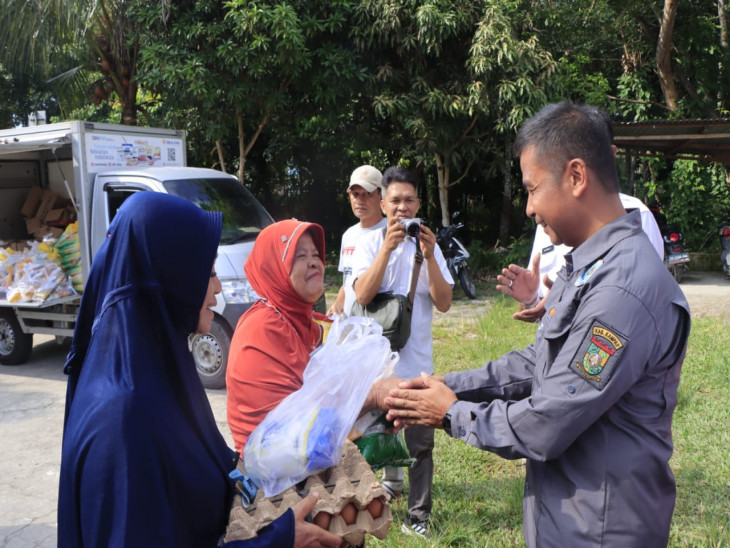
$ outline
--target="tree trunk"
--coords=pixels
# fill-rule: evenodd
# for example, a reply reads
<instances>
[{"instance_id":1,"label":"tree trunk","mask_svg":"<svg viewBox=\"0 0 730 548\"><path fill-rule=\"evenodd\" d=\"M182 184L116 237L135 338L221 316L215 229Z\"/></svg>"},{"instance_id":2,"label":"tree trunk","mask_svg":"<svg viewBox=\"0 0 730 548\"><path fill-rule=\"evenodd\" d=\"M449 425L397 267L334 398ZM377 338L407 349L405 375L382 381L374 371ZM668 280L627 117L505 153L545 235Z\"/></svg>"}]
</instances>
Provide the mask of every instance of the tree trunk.
<instances>
[{"instance_id":1,"label":"tree trunk","mask_svg":"<svg viewBox=\"0 0 730 548\"><path fill-rule=\"evenodd\" d=\"M499 231L499 241L502 246L507 246L510 236L510 223L512 208L512 188L513 186L511 176L511 153L512 143L510 137L505 134L504 141L504 177L502 203Z\"/></svg>"},{"instance_id":2,"label":"tree trunk","mask_svg":"<svg viewBox=\"0 0 730 548\"><path fill-rule=\"evenodd\" d=\"M444 228L450 226L450 215L448 199L448 188L450 176L450 172L448 162L445 162L443 157L437 153L435 155L435 159L437 167L439 200L441 208L441 223Z\"/></svg>"},{"instance_id":3,"label":"tree trunk","mask_svg":"<svg viewBox=\"0 0 730 548\"><path fill-rule=\"evenodd\" d=\"M243 123L243 115L241 109L237 107L236 111L236 115L238 126L239 155L239 165L238 176L240 184L244 184L245 162L246 151L245 146L245 139Z\"/></svg>"},{"instance_id":4,"label":"tree trunk","mask_svg":"<svg viewBox=\"0 0 730 548\"><path fill-rule=\"evenodd\" d=\"M225 173L227 173L223 151L222 142L219 138L216 141L216 148L218 156L220 166L220 170Z\"/></svg>"},{"instance_id":5,"label":"tree trunk","mask_svg":"<svg viewBox=\"0 0 730 548\"><path fill-rule=\"evenodd\" d=\"M726 53L730 48L730 36L728 26L728 17L725 2L725 0L717 0L717 4L720 34L720 43L722 48ZM721 112L724 110L724 101L725 95L722 88L719 89L717 99L717 110ZM727 81L726 76L726 66L720 61L718 68L718 72L720 76L720 81Z\"/></svg>"},{"instance_id":6,"label":"tree trunk","mask_svg":"<svg viewBox=\"0 0 730 548\"><path fill-rule=\"evenodd\" d=\"M673 74L671 56L673 45L673 33L676 17L678 0L665 0L656 53L657 70L661 87L667 107L671 110L676 110L678 107L678 101L679 97Z\"/></svg>"},{"instance_id":7,"label":"tree trunk","mask_svg":"<svg viewBox=\"0 0 730 548\"><path fill-rule=\"evenodd\" d=\"M120 102L122 106L121 121L122 125L137 126L137 117L136 100L137 86L134 82L130 82L126 89L122 89L119 95Z\"/></svg>"}]
</instances>

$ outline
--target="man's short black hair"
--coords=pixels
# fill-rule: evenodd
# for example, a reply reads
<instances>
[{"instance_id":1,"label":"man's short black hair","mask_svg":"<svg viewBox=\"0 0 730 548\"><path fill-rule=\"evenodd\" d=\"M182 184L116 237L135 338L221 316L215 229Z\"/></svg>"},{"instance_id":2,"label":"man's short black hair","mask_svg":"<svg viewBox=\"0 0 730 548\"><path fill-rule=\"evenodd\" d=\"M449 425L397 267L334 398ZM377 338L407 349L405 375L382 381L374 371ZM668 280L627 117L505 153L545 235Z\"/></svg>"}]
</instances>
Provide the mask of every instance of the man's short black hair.
<instances>
[{"instance_id":1,"label":"man's short black hair","mask_svg":"<svg viewBox=\"0 0 730 548\"><path fill-rule=\"evenodd\" d=\"M601 183L609 190L619 192L619 182L612 145L613 137L613 124L609 117L597 107L565 101L546 106L525 122L518 132L513 148L514 155L518 157L529 147L534 146L538 159L547 165L555 177L559 177L568 162L576 157L582 159L591 170L596 173Z\"/></svg>"},{"instance_id":2,"label":"man's short black hair","mask_svg":"<svg viewBox=\"0 0 730 548\"><path fill-rule=\"evenodd\" d=\"M418 192L419 186L419 181L416 175L407 169L401 166L394 166L389 168L384 172L382 180L383 194L384 195L387 188L390 183L395 182L409 183L413 186L416 192Z\"/></svg>"}]
</instances>

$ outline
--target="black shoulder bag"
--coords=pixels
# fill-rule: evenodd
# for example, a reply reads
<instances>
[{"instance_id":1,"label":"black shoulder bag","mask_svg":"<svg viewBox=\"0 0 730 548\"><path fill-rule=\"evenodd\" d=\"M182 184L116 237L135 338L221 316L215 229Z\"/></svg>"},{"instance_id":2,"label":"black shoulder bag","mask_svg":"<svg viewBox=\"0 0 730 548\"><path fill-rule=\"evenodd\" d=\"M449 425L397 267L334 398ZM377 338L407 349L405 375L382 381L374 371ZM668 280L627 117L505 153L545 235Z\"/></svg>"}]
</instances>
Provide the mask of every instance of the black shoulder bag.
<instances>
[{"instance_id":1,"label":"black shoulder bag","mask_svg":"<svg viewBox=\"0 0 730 548\"><path fill-rule=\"evenodd\" d=\"M411 327L411 319L415 292L421 265L423 261L423 257L418 240L416 238L416 253L408 296L388 292L376 294L370 303L364 306L355 300L350 312L351 316L362 316L372 318L382 326L384 336L390 341L392 350L397 351L403 348L406 344L410 335Z\"/></svg>"}]
</instances>

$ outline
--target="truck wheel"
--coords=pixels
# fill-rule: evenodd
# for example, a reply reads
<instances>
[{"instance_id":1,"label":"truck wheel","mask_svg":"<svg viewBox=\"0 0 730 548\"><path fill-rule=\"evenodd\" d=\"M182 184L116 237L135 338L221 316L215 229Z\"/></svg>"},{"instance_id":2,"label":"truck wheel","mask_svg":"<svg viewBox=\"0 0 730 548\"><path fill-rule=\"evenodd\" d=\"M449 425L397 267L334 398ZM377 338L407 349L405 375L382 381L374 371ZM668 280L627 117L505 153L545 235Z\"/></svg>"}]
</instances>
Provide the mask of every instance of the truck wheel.
<instances>
[{"instance_id":1,"label":"truck wheel","mask_svg":"<svg viewBox=\"0 0 730 548\"><path fill-rule=\"evenodd\" d=\"M470 273L464 264L458 274L460 284L466 296L470 299L476 299L477 295L474 281Z\"/></svg>"},{"instance_id":2,"label":"truck wheel","mask_svg":"<svg viewBox=\"0 0 730 548\"><path fill-rule=\"evenodd\" d=\"M193 335L190 342L190 347L195 363L198 374L204 387L215 389L225 388L226 369L230 344L232 336L230 329L222 318L216 316L212 322L210 332L204 335L198 334Z\"/></svg>"},{"instance_id":3,"label":"truck wheel","mask_svg":"<svg viewBox=\"0 0 730 548\"><path fill-rule=\"evenodd\" d=\"M0 311L0 364L5 365L19 365L25 363L31 354L33 343L33 335L24 333L21 329L20 325L13 311L8 309L4 309Z\"/></svg>"}]
</instances>

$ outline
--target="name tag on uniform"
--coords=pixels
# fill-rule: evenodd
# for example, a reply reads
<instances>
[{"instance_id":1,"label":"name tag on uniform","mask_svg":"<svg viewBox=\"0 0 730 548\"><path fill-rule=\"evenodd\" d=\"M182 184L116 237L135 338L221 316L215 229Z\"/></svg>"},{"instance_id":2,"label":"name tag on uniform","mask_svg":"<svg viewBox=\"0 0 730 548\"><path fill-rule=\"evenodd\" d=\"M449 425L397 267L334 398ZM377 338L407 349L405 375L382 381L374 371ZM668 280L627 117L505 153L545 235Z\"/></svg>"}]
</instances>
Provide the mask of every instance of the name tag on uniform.
<instances>
[{"instance_id":1,"label":"name tag on uniform","mask_svg":"<svg viewBox=\"0 0 730 548\"><path fill-rule=\"evenodd\" d=\"M541 255L544 255L553 251L554 251L555 247L554 245L549 245L551 246L546 247L541 250Z\"/></svg>"},{"instance_id":2,"label":"name tag on uniform","mask_svg":"<svg viewBox=\"0 0 730 548\"><path fill-rule=\"evenodd\" d=\"M604 260L599 260L590 267L590 268L583 273L575 283L575 287L579 287L585 284L602 265Z\"/></svg>"}]
</instances>

